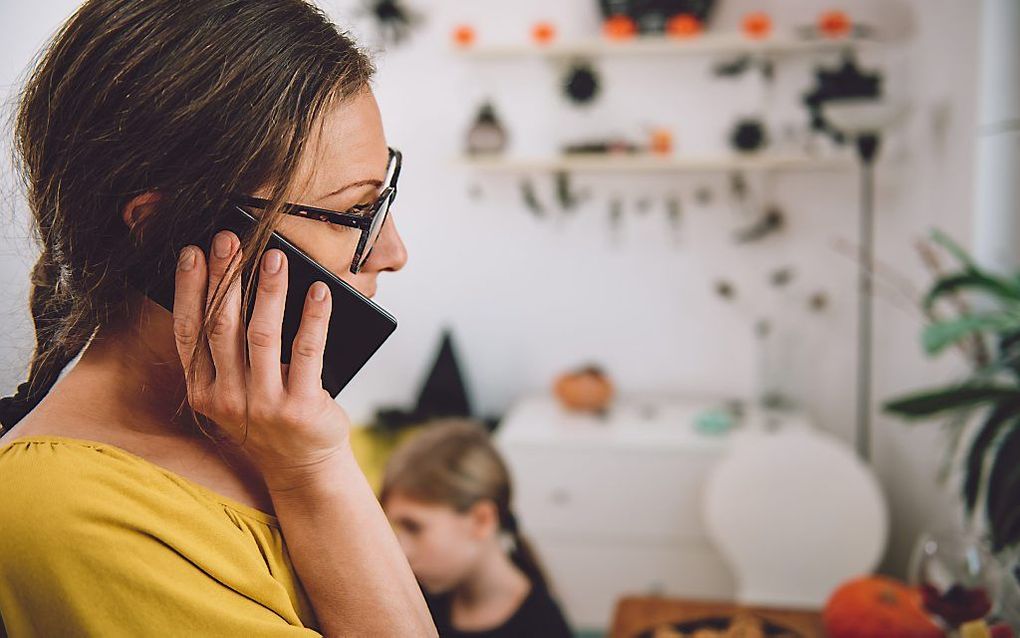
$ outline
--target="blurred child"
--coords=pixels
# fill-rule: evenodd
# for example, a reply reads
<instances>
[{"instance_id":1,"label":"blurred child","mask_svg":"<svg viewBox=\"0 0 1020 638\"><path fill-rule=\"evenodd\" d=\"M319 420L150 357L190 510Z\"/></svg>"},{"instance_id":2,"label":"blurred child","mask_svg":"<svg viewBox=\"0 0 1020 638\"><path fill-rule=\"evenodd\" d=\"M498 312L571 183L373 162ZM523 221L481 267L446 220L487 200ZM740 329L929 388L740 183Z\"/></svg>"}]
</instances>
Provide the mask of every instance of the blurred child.
<instances>
[{"instance_id":1,"label":"blurred child","mask_svg":"<svg viewBox=\"0 0 1020 638\"><path fill-rule=\"evenodd\" d=\"M396 450L386 466L381 493L381 502L422 588L441 638L459 637L488 638L531 637L568 638L572 634L548 587L535 555L521 536L511 508L511 485L507 468L482 428L467 421L443 421L426 427Z\"/></svg>"}]
</instances>

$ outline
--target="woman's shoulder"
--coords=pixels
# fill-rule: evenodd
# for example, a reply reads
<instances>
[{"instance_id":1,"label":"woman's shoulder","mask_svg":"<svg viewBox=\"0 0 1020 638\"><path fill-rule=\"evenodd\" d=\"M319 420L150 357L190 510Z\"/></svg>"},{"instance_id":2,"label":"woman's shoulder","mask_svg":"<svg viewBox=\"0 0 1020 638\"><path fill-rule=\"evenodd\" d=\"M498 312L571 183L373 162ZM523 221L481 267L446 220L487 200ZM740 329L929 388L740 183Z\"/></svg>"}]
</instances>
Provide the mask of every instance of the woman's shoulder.
<instances>
[{"instance_id":1,"label":"woman's shoulder","mask_svg":"<svg viewBox=\"0 0 1020 638\"><path fill-rule=\"evenodd\" d=\"M235 525L247 522L269 526L278 525L274 517L252 507L233 501L119 447L106 443L54 435L27 435L0 442L0 538L19 529L29 532L36 524L49 528L82 525L96 526L97 521L140 529L157 528L166 534L180 527L194 531L204 525L220 525L234 514Z\"/></svg>"}]
</instances>

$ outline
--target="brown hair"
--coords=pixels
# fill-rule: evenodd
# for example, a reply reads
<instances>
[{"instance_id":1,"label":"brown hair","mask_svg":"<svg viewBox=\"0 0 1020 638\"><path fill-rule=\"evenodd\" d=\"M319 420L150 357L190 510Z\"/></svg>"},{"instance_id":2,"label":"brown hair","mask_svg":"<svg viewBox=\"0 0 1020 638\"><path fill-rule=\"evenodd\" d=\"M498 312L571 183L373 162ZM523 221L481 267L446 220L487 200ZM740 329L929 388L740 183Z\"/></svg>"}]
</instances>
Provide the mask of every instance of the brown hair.
<instances>
[{"instance_id":1,"label":"brown hair","mask_svg":"<svg viewBox=\"0 0 1020 638\"><path fill-rule=\"evenodd\" d=\"M546 589L548 584L536 554L522 535L512 508L512 486L508 470L486 431L472 421L446 419L430 423L398 448L387 463L379 499L384 503L389 495L400 493L412 499L427 503L445 505L463 514L480 501L489 500L496 506L501 530L510 534L514 542L511 558L537 588Z\"/></svg>"},{"instance_id":2,"label":"brown hair","mask_svg":"<svg viewBox=\"0 0 1020 638\"><path fill-rule=\"evenodd\" d=\"M229 193L267 187L273 203L249 238L242 238L244 261L234 274L251 266L264 247L284 201L294 197L299 159L323 112L366 88L373 72L372 62L317 7L303 0L87 0L58 31L40 56L20 95L14 123L15 163L24 184L41 253L31 275L31 307L37 340L26 382L0 404L0 425L10 428L36 405L97 330L127 309L132 291L127 279L153 282L171 276L176 260L174 248L212 227L215 212L226 206ZM121 217L126 203L149 190L161 194L154 211L129 230ZM223 283L207 313L206 325L217 310L228 282ZM204 333L197 350L205 353Z\"/></svg>"}]
</instances>

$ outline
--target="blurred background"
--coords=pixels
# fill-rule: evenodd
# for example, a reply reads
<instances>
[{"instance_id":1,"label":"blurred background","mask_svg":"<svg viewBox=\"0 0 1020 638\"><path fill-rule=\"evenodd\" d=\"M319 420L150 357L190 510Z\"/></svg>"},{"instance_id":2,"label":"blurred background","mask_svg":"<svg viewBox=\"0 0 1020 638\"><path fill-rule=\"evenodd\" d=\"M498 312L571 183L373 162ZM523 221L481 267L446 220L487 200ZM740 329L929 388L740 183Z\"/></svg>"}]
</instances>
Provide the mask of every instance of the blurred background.
<instances>
[{"instance_id":1,"label":"blurred background","mask_svg":"<svg viewBox=\"0 0 1020 638\"><path fill-rule=\"evenodd\" d=\"M991 112L1001 123L981 121L984 100L1015 99L1019 66L994 76L982 48L1008 54L1020 35L1020 11L1013 0L974 2L943 0L715 0L664 2L613 0L406 0L395 2L319 0L318 4L375 55L379 70L374 84L390 144L405 154L395 215L411 258L403 272L382 279L377 301L399 319L400 328L339 399L358 424L366 471L373 477L402 433L436 416L467 416L489 426L514 475L518 519L535 542L572 626L588 635L637 630L707 612L692 601L810 612L813 624L839 584L872 573L924 586L930 560L955 565L957 554L995 563L934 584L942 589L988 581L992 605L969 618L1008 619L1016 580L1004 575L1016 564L1016 498L996 505L1010 523L991 530L979 504L970 516L961 489L981 413L954 410L987 404L988 396L887 409L889 402L930 387L954 387L996 358L1001 337L1014 329L1015 204L1007 197L1020 172L1014 164L990 186L981 178L982 134L1014 130L1020 113ZM0 257L0 314L7 337L0 346L0 386L10 392L24 377L33 342L27 307L28 271L34 259L25 210L4 155L5 239ZM42 43L78 4L73 0L3 4L0 78L9 114L19 82ZM921 301L940 276L977 271L953 252L957 245L1007 282L1002 299L971 298L967 287L990 291L978 278L942 287L947 297L927 311ZM926 326L1004 307L1007 318L925 333ZM994 454L973 478L986 496ZM999 442L1013 431L1006 426L985 436ZM927 609L945 628L962 624ZM903 413L935 417L907 424Z\"/></svg>"}]
</instances>

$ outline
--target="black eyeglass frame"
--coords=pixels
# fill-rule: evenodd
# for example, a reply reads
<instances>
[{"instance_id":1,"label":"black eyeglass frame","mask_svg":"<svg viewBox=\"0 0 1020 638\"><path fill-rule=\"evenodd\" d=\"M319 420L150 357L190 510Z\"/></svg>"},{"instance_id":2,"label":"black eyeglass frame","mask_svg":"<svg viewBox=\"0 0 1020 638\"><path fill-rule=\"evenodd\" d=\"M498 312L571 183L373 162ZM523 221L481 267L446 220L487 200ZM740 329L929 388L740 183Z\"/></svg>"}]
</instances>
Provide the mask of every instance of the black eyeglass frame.
<instances>
[{"instance_id":1,"label":"black eyeglass frame","mask_svg":"<svg viewBox=\"0 0 1020 638\"><path fill-rule=\"evenodd\" d=\"M390 147L387 170L387 178L379 195L375 201L369 204L356 205L345 211L339 211L293 203L284 203L281 213L301 217L357 229L362 232L351 263L350 272L357 275L369 257L378 235L371 246L366 246L377 221L381 224L385 223L388 211L396 196L397 191L396 187L402 164L402 153ZM230 197L231 202L265 210L272 204L270 200L241 193L232 193Z\"/></svg>"}]
</instances>

